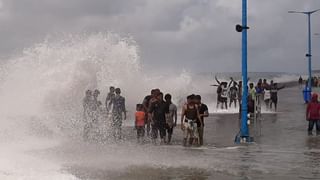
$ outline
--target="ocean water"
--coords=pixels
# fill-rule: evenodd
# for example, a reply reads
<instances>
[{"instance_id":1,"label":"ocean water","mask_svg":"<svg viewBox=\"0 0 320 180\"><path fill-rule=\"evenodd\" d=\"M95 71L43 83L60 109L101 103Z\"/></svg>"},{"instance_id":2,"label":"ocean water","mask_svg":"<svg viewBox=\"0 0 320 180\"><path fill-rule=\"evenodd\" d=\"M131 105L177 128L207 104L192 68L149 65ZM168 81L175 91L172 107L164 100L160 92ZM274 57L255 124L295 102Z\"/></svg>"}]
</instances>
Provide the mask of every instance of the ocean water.
<instances>
[{"instance_id":1,"label":"ocean water","mask_svg":"<svg viewBox=\"0 0 320 180\"><path fill-rule=\"evenodd\" d=\"M175 73L163 72L148 74L140 60L139 54L140 48L131 37L121 37L114 33L98 33L93 34L62 35L58 37L49 37L43 42L27 48L20 54L14 55L0 66L0 158L0 179L148 179L289 179L318 178L319 143L317 137L308 137L306 131L306 122L304 118L304 107L299 87L288 88L280 91L279 112L263 114L262 136L257 138L255 144L239 146L232 143L238 130L237 108L223 111L215 110L216 89L209 85L214 84L211 73L194 74L185 70ZM173 95L175 104L181 105L189 93L201 94L211 113L210 117L206 119L206 145L201 148L185 148L181 146L182 132L176 127L173 145L169 146L137 145L133 128L133 115L135 104L141 102L143 98L153 88L158 88ZM87 89L101 89L100 99L103 103L110 85L121 88L127 104L128 116L124 129L125 141L118 143L107 141L83 142L81 136L84 124L81 117L82 111L82 99ZM251 75L253 81L259 77L284 82L296 80L298 75L279 73L275 74L269 73ZM230 74L217 74L220 79L228 79Z\"/></svg>"}]
</instances>

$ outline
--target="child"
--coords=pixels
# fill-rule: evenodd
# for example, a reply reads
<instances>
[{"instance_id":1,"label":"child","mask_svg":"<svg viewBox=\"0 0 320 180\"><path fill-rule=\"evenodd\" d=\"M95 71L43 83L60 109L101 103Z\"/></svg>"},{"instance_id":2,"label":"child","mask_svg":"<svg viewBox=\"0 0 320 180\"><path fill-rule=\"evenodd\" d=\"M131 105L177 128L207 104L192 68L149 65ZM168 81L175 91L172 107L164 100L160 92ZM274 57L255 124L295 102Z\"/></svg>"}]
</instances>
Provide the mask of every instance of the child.
<instances>
[{"instance_id":1,"label":"child","mask_svg":"<svg viewBox=\"0 0 320 180\"><path fill-rule=\"evenodd\" d=\"M308 135L312 135L312 131L314 126L315 123L316 125L316 129L317 135L320 135L320 112L319 114L320 107L318 103L318 95L316 94L312 94L311 102L308 103L306 113L306 120L309 121L308 131Z\"/></svg>"},{"instance_id":2,"label":"child","mask_svg":"<svg viewBox=\"0 0 320 180\"><path fill-rule=\"evenodd\" d=\"M144 108L142 104L137 104L136 108L135 119L135 128L137 131L137 139L138 143L144 142L143 141L145 130L144 128L145 124L145 113L143 108Z\"/></svg>"}]
</instances>

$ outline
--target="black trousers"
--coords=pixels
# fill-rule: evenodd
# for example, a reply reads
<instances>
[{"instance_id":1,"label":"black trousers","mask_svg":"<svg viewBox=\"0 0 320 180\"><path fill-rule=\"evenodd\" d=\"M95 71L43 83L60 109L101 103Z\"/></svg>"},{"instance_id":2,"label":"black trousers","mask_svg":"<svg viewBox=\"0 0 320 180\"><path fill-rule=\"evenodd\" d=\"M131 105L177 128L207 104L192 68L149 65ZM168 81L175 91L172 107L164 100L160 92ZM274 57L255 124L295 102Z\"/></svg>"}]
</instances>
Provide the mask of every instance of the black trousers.
<instances>
[{"instance_id":1,"label":"black trousers","mask_svg":"<svg viewBox=\"0 0 320 180\"><path fill-rule=\"evenodd\" d=\"M152 125L152 137L153 139L157 139L158 135L159 134L160 134L160 138L163 139L166 135L166 124L164 123L156 123Z\"/></svg>"},{"instance_id":2,"label":"black trousers","mask_svg":"<svg viewBox=\"0 0 320 180\"><path fill-rule=\"evenodd\" d=\"M316 128L317 134L320 134L320 120L309 120L308 130L310 133L313 129L316 124Z\"/></svg>"}]
</instances>

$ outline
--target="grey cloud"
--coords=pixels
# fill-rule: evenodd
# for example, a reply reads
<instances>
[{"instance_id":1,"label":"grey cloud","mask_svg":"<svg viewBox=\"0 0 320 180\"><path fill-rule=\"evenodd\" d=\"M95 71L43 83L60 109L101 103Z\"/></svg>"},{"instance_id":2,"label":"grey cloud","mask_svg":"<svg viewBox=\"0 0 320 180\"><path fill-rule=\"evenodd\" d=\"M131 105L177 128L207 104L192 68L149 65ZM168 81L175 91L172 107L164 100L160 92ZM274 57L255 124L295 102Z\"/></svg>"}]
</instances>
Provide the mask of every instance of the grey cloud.
<instances>
[{"instance_id":1,"label":"grey cloud","mask_svg":"<svg viewBox=\"0 0 320 180\"><path fill-rule=\"evenodd\" d=\"M235 32L234 25L241 22L241 2L237 0L172 0L168 1L162 0L73 0L3 0L3 6L0 13L0 37L2 41L0 45L0 54L4 56L9 55L44 39L46 35L57 32L74 33L86 31L93 32L110 30L122 34L131 34L140 46L142 62L148 67L167 68L174 68L180 70L184 68L197 72L206 71L239 71L241 59L241 34ZM307 22L305 16L298 14L288 14L287 10L308 10L320 8L320 1L316 0L305 1L295 0L270 0L266 1L249 1L249 17L248 22L250 27L249 34L249 70L254 71L271 71L302 72L306 70L305 58L307 38ZM320 68L319 54L320 38L314 38L314 68ZM320 32L320 13L313 15L313 32Z\"/></svg>"}]
</instances>

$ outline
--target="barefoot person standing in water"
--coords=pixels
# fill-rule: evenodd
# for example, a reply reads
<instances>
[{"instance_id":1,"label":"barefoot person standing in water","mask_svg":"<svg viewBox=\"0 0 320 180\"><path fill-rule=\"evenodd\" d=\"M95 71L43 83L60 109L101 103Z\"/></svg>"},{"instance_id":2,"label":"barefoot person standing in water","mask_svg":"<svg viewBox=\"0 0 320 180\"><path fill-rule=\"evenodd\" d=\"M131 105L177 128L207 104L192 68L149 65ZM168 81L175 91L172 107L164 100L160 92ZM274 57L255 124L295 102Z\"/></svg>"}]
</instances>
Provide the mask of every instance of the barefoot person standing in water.
<instances>
[{"instance_id":1,"label":"barefoot person standing in water","mask_svg":"<svg viewBox=\"0 0 320 180\"><path fill-rule=\"evenodd\" d=\"M182 107L181 120L181 128L184 133L183 145L186 147L189 139L189 145L192 145L195 138L199 137L196 131L197 127L196 121L197 123L197 119L200 119L199 116L198 108L195 103L194 98L195 100L195 95L191 95L187 97L187 103Z\"/></svg>"},{"instance_id":2,"label":"barefoot person standing in water","mask_svg":"<svg viewBox=\"0 0 320 180\"><path fill-rule=\"evenodd\" d=\"M152 118L152 123L151 121L152 129L152 140L155 145L157 143L158 133L160 134L161 144L167 143L166 142L166 119L165 115L166 109L166 104L163 100L163 94L159 89L159 94L158 92L154 92L157 94L156 97L157 100L154 100L151 105L149 111L149 113Z\"/></svg>"},{"instance_id":3,"label":"barefoot person standing in water","mask_svg":"<svg viewBox=\"0 0 320 180\"><path fill-rule=\"evenodd\" d=\"M221 104L221 109L228 109L227 100L228 102L228 83L226 82L220 82L217 78L216 76L215 79L218 84L217 93L217 103L216 108L218 109L219 107L220 102Z\"/></svg>"},{"instance_id":4,"label":"barefoot person standing in water","mask_svg":"<svg viewBox=\"0 0 320 180\"><path fill-rule=\"evenodd\" d=\"M229 89L229 108L231 108L232 103L234 103L234 107L237 108L237 106L238 96L237 98L238 92L237 83L233 81L230 83L233 83L233 87L232 85Z\"/></svg>"},{"instance_id":5,"label":"barefoot person standing in water","mask_svg":"<svg viewBox=\"0 0 320 180\"><path fill-rule=\"evenodd\" d=\"M85 94L85 96L83 100L83 117L85 125L84 126L83 138L86 140L88 139L88 134L90 129L91 123L93 118L92 113L93 99L92 92L91 90L87 90Z\"/></svg>"},{"instance_id":6,"label":"barefoot person standing in water","mask_svg":"<svg viewBox=\"0 0 320 180\"><path fill-rule=\"evenodd\" d=\"M270 99L271 99L270 105L270 109L272 109L272 105L274 104L275 111L277 111L278 97L278 91L286 87L284 85L280 87L278 87L278 84L273 82L274 81L271 81L270 86L270 95L271 95Z\"/></svg>"},{"instance_id":7,"label":"barefoot person standing in water","mask_svg":"<svg viewBox=\"0 0 320 180\"><path fill-rule=\"evenodd\" d=\"M203 144L204 128L204 117L208 117L209 115L208 109L207 105L202 103L201 101L201 97L200 95L196 95L195 97L195 101L198 107L199 114L199 118L197 122L197 129L199 136L199 145L202 146Z\"/></svg>"},{"instance_id":8,"label":"barefoot person standing in water","mask_svg":"<svg viewBox=\"0 0 320 180\"><path fill-rule=\"evenodd\" d=\"M171 98L172 98L170 94L166 94L165 96L166 106L166 126L168 135L168 139L167 143L170 145L173 132L174 127L176 127L177 123L177 109L176 105L172 103Z\"/></svg>"},{"instance_id":9,"label":"barefoot person standing in water","mask_svg":"<svg viewBox=\"0 0 320 180\"><path fill-rule=\"evenodd\" d=\"M107 95L105 102L105 106L107 110L107 112L109 112L111 108L112 102L115 96L115 89L112 85L109 89L110 90L108 94Z\"/></svg>"},{"instance_id":10,"label":"barefoot person standing in water","mask_svg":"<svg viewBox=\"0 0 320 180\"><path fill-rule=\"evenodd\" d=\"M137 142L139 143L143 143L144 139L145 129L145 116L146 118L145 114L147 114L144 112L144 108L142 104L138 104L136 105L135 122L135 128L137 132Z\"/></svg>"},{"instance_id":11,"label":"barefoot person standing in water","mask_svg":"<svg viewBox=\"0 0 320 180\"><path fill-rule=\"evenodd\" d=\"M113 108L112 111L112 123L113 137L117 140L121 139L121 131L122 121L123 119L126 120L126 113L125 102L125 98L120 95L121 93L120 87L115 89L116 94L113 100L112 101ZM124 116L123 118L122 114L123 112Z\"/></svg>"},{"instance_id":12,"label":"barefoot person standing in water","mask_svg":"<svg viewBox=\"0 0 320 180\"><path fill-rule=\"evenodd\" d=\"M144 112L146 113L145 122L146 130L148 138L150 136L151 124L152 117L150 114L150 117L148 112L150 108L152 102L152 99L156 98L155 97L155 91L153 88L150 95L145 96L145 98L144 98L142 103L144 108Z\"/></svg>"},{"instance_id":13,"label":"barefoot person standing in water","mask_svg":"<svg viewBox=\"0 0 320 180\"><path fill-rule=\"evenodd\" d=\"M320 106L318 102L318 95L316 94L312 94L311 102L308 103L306 111L306 119L309 123L308 128L308 135L312 135L312 130L313 132L314 125L316 125L316 134L319 135L320 135Z\"/></svg>"}]
</instances>

